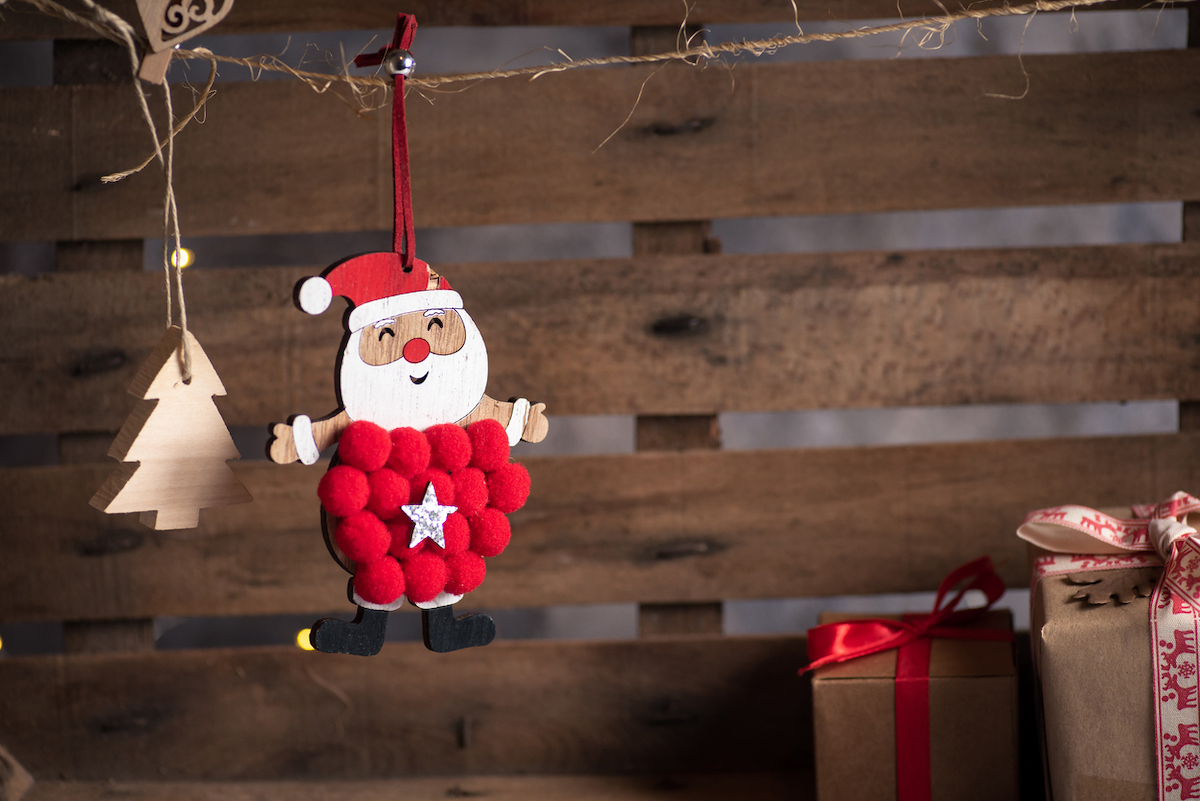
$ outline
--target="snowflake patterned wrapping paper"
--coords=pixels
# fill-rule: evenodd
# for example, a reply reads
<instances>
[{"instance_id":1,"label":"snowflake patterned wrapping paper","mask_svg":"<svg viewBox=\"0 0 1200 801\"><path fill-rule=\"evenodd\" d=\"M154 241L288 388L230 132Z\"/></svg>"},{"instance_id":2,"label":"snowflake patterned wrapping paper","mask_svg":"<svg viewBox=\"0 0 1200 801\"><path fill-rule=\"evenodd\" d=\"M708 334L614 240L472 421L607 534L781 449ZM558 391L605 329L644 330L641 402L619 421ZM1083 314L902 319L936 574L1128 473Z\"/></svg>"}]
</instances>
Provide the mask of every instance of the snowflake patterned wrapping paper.
<instances>
[{"instance_id":1,"label":"snowflake patterned wrapping paper","mask_svg":"<svg viewBox=\"0 0 1200 801\"><path fill-rule=\"evenodd\" d=\"M1101 511L1080 506L1062 506L1030 512L1017 534L1031 544L1034 582L1031 598L1031 630L1042 700L1041 713L1048 787L1054 799L1200 799L1200 712L1197 707L1197 630L1200 626L1200 541L1192 525L1200 515L1200 499L1179 491L1161 503ZM1145 584L1146 574L1160 574L1151 594L1120 592L1127 603L1090 604L1078 598L1089 593L1066 577L1086 573L1075 580L1103 580L1105 585Z\"/></svg>"},{"instance_id":2,"label":"snowflake patterned wrapping paper","mask_svg":"<svg viewBox=\"0 0 1200 801\"><path fill-rule=\"evenodd\" d=\"M933 639L929 667L929 707L931 788L934 801L969 798L981 801L1008 801L1018 796L1016 731L1017 687L1012 643L992 640ZM812 676L818 798L825 801L897 798L897 776L895 704L896 649L818 668ZM991 611L971 626L1011 630L1011 617L1007 611ZM819 621L823 624L865 616L825 613Z\"/></svg>"}]
</instances>

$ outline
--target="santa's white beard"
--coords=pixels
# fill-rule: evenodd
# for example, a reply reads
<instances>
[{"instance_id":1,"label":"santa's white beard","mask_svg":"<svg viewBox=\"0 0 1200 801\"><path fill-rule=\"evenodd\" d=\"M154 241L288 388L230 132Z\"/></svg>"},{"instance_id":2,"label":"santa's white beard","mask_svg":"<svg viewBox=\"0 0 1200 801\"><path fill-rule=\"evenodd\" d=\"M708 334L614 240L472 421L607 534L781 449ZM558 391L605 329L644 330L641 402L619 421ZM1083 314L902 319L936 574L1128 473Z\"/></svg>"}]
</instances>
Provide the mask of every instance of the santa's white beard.
<instances>
[{"instance_id":1,"label":"santa's white beard","mask_svg":"<svg viewBox=\"0 0 1200 801\"><path fill-rule=\"evenodd\" d=\"M467 313L458 309L466 331L466 342L456 353L443 355L431 354L416 365L402 358L385 365L375 366L363 362L360 355L361 329L352 333L342 357L340 380L341 400L351 420L367 420L388 429L406 426L422 430L432 425L457 422L474 410L482 398L486 388L488 369L486 348L479 330ZM426 376L420 384L415 384L412 379Z\"/></svg>"}]
</instances>

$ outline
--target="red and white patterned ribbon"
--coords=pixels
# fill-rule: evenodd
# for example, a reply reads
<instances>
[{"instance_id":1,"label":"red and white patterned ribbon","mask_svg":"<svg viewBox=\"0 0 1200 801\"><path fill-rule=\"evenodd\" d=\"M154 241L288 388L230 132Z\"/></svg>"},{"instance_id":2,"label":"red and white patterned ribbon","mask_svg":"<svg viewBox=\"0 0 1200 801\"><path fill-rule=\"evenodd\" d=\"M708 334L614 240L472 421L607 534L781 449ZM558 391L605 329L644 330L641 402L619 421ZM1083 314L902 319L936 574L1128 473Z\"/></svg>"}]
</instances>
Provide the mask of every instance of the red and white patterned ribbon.
<instances>
[{"instance_id":1,"label":"red and white patterned ribbon","mask_svg":"<svg viewBox=\"0 0 1200 801\"><path fill-rule=\"evenodd\" d=\"M1186 521L1188 514L1200 511L1200 499L1179 491L1159 505L1140 505L1132 508L1133 519L1120 519L1086 507L1064 506L1029 513L1017 535L1037 546L1056 553L1035 560L1034 583L1047 576L1078 572L1164 565L1164 571L1151 597L1150 619L1154 672L1158 796L1161 801L1200 799L1200 710L1198 706L1198 669L1197 644L1200 633L1200 539Z\"/></svg>"}]
</instances>

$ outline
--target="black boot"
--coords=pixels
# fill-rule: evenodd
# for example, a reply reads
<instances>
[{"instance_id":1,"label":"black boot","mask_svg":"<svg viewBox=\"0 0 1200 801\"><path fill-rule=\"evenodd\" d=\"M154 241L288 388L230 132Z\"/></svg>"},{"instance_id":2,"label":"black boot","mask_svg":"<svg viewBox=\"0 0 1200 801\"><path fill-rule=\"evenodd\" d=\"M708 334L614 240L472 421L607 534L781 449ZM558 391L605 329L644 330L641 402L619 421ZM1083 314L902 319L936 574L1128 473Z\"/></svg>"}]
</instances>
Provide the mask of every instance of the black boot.
<instances>
[{"instance_id":1,"label":"black boot","mask_svg":"<svg viewBox=\"0 0 1200 801\"><path fill-rule=\"evenodd\" d=\"M358 607L356 618L351 622L329 617L318 621L311 627L310 638L311 643L316 650L327 653L340 653L364 656L372 656L380 652L385 638L388 612L384 610L375 610Z\"/></svg>"},{"instance_id":2,"label":"black boot","mask_svg":"<svg viewBox=\"0 0 1200 801\"><path fill-rule=\"evenodd\" d=\"M473 614L455 618L452 604L427 610L422 610L424 643L429 650L442 653L489 644L494 639L496 632L495 622L488 616L483 614Z\"/></svg>"}]
</instances>

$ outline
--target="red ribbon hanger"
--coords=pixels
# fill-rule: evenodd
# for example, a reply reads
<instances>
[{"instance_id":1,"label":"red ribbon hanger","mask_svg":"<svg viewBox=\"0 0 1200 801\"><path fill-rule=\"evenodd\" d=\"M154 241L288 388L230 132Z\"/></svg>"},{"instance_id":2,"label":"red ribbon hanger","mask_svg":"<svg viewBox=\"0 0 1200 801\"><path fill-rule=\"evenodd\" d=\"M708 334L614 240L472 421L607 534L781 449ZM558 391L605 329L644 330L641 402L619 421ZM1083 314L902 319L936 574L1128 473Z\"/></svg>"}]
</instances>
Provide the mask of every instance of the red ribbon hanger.
<instances>
[{"instance_id":1,"label":"red ribbon hanger","mask_svg":"<svg viewBox=\"0 0 1200 801\"><path fill-rule=\"evenodd\" d=\"M906 614L900 621L880 618L853 620L827 624L809 629L807 645L810 664L801 670L801 674L820 667L898 648L895 682L897 789L898 801L930 801L932 790L930 763L929 666L932 637L1011 641L1014 637L1009 630L963 628L979 618L1004 594L1005 587L987 556L955 568L941 583L932 612L927 614ZM956 610L964 595L973 588L982 591L988 601L984 607ZM964 581L964 586L943 606L947 596Z\"/></svg>"},{"instance_id":2,"label":"red ribbon hanger","mask_svg":"<svg viewBox=\"0 0 1200 801\"><path fill-rule=\"evenodd\" d=\"M394 204L395 216L393 240L393 251L403 255L402 263L405 273L412 270L415 257L415 236L411 194L411 185L404 99L404 83L406 74L397 71L394 75L393 114L393 142ZM355 67L377 66L384 62L388 54L398 50L407 52L410 48L418 26L414 16L400 13L392 43L373 54L358 55L354 60Z\"/></svg>"}]
</instances>

